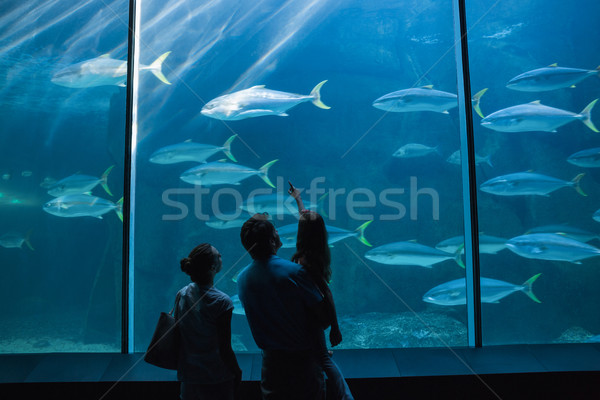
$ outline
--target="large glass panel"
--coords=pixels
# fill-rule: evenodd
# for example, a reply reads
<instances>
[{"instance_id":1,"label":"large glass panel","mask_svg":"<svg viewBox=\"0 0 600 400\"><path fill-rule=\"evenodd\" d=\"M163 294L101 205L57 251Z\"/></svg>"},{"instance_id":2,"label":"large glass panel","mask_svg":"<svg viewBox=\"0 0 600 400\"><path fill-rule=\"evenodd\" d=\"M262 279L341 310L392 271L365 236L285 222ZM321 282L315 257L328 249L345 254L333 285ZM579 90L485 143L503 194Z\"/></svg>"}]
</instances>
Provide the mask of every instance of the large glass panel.
<instances>
[{"instance_id":1,"label":"large glass panel","mask_svg":"<svg viewBox=\"0 0 600 400\"><path fill-rule=\"evenodd\" d=\"M135 219L135 351L146 350L159 311L171 310L177 290L190 281L180 270L179 260L201 241L213 244L223 255L224 269L216 279L216 286L234 298L237 292L235 276L250 260L239 240L240 225L248 217L247 208L269 212L285 243L278 255L288 259L294 254L297 210L287 194L288 180L304 190L304 198L326 218L330 236L333 276L331 284L344 336L341 348L365 348L467 345L464 270L459 266L463 240L462 196L453 23L452 3L380 1L180 1L165 6L164 2L145 0L141 10L140 62L153 67L140 84L139 128L137 145ZM256 351L241 305L237 304L233 324L234 350ZM252 104L248 98L252 95L283 96L281 103ZM237 167L249 172L247 180L222 170ZM272 200L280 209L260 207Z\"/></svg>"},{"instance_id":2,"label":"large glass panel","mask_svg":"<svg viewBox=\"0 0 600 400\"><path fill-rule=\"evenodd\" d=\"M0 262L3 277L0 281L0 309L2 313L0 328L0 353L39 352L120 351L122 224L116 213L120 208L118 200L123 194L123 149L125 126L125 89L121 87L126 77L128 1L121 0L96 2L82 1L3 1L0 28L0 172Z\"/></svg>"},{"instance_id":3,"label":"large glass panel","mask_svg":"<svg viewBox=\"0 0 600 400\"><path fill-rule=\"evenodd\" d=\"M597 211L600 192L598 168L600 138L597 133L598 121L595 100L599 97L598 62L600 28L595 18L599 11L598 3L590 0L575 3L552 1L490 1L468 2L469 50L473 93L488 87L480 102L485 119L475 117L476 150L483 161L477 169L479 190L478 200L481 236L481 257L483 332L484 344L583 342L600 333L600 317L597 311L600 280Z\"/></svg>"}]
</instances>

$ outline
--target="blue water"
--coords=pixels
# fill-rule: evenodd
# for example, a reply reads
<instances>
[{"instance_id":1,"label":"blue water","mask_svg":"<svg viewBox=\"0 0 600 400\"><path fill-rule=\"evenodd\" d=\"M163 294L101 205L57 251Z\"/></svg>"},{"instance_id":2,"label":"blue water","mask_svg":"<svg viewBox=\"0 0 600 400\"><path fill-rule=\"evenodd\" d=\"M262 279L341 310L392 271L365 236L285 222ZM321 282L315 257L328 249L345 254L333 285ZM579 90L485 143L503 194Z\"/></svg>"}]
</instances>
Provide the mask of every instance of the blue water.
<instances>
[{"instance_id":1,"label":"blue water","mask_svg":"<svg viewBox=\"0 0 600 400\"><path fill-rule=\"evenodd\" d=\"M452 8L450 3L379 1L367 6L359 1L164 2L142 2L139 59L145 66L170 50L161 70L172 84L166 85L147 72L140 75L135 174L134 272L135 348L140 351L147 345L158 311L170 309L176 290L187 282L177 262L199 242L210 242L222 252L224 267L216 285L233 297L237 292L233 276L250 261L239 243L239 229L219 230L208 227L203 219L218 212L231 213L255 190L270 188L256 175L237 185L214 186L196 198L179 176L195 163L160 165L148 162L151 154L159 148L187 140L221 146L233 133L238 135L231 147L238 163L255 169L277 158L268 175L284 198L288 180L307 190L315 178L321 178L319 186L329 193L324 202L328 225L350 230L373 218L364 235L373 246L411 239L428 246L463 233L461 168L445 160L460 147L458 111L390 113L371 107L374 99L396 90L428 85L457 94ZM34 250L0 248L0 258L5 275L0 287L2 312L29 326L49 315L70 315L78 321L69 336L83 350L88 343L104 343L119 349L122 226L114 212L102 218L61 218L44 212L42 206L52 197L39 185L45 178L60 179L78 172L98 177L110 165L116 166L107 180L115 196L110 197L98 186L91 193L115 202L123 195L126 88L114 86L72 88L55 85L50 80L61 68L108 53L113 59L127 59L127 1L71 4L60 2L4 2L0 28L1 124L0 129L0 192L21 203L0 202L2 233L29 231ZM592 0L577 3L488 1L467 6L469 49L472 93L489 87L480 104L484 114L536 100L553 107L578 113L600 94L600 79L591 75L574 88L536 93L518 92L505 87L509 79L523 72L556 63L560 66L593 69L598 65L597 5ZM422 295L435 286L464 276L464 270L451 260L430 267L384 265L363 258L369 247L350 237L332 247L334 293L347 347L439 346L434 333L452 330L451 344L467 344L465 306L444 307L423 302ZM539 225L567 223L596 233L599 229L591 215L599 208L598 171L569 164L565 159L576 151L599 146L598 136L577 120L559 128L557 133L536 132L504 133L483 128L474 116L476 153L490 157L493 165L477 166L477 184L499 175L530 170L565 180L585 171L581 184L587 198L566 187L546 197L501 197L478 192L479 231L508 239ZM517 285L542 271L534 286L540 305L518 292L483 308L484 343L552 343L567 330L578 327L594 335L600 332L597 258L586 259L583 264L525 259L505 249L497 254L481 254L481 275ZM199 114L204 104L218 96L256 86L305 95L321 80L328 80L321 90L322 101L332 109L322 110L307 102L288 110L289 117L269 116L224 122ZM410 142L438 148L438 153L407 159L393 158L392 152ZM234 315L233 332L239 348L253 349L244 316ZM38 351L62 351L57 341L40 342L35 326L26 332ZM359 322L368 320L378 334L365 345ZM295 222L288 215L274 220L277 227ZM281 249L280 256L291 257L293 249ZM23 304L29 313L18 313L18 304ZM0 337L9 340L14 334L6 331ZM188 215L174 221L182 208ZM379 196L386 192L394 205ZM591 119L600 127L596 110ZM397 336L384 334L392 328Z\"/></svg>"}]
</instances>

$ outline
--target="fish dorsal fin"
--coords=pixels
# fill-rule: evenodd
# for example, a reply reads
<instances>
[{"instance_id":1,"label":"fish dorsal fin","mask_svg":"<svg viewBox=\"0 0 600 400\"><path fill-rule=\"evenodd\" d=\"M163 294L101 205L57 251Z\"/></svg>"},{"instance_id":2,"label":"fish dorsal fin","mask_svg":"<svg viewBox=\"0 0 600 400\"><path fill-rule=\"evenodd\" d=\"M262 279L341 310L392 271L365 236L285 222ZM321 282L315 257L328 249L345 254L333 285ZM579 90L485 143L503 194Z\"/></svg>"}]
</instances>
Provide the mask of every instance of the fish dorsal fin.
<instances>
[{"instance_id":1,"label":"fish dorsal fin","mask_svg":"<svg viewBox=\"0 0 600 400\"><path fill-rule=\"evenodd\" d=\"M549 67L558 67L557 63L554 63L548 66Z\"/></svg>"},{"instance_id":2,"label":"fish dorsal fin","mask_svg":"<svg viewBox=\"0 0 600 400\"><path fill-rule=\"evenodd\" d=\"M257 85L250 88L251 89L258 89L265 88L266 85Z\"/></svg>"},{"instance_id":3,"label":"fish dorsal fin","mask_svg":"<svg viewBox=\"0 0 600 400\"><path fill-rule=\"evenodd\" d=\"M191 143L192 141L192 139L188 139L183 142L185 143Z\"/></svg>"},{"instance_id":4,"label":"fish dorsal fin","mask_svg":"<svg viewBox=\"0 0 600 400\"><path fill-rule=\"evenodd\" d=\"M529 103L530 104L537 105L541 105L541 101L540 100L536 100Z\"/></svg>"},{"instance_id":5,"label":"fish dorsal fin","mask_svg":"<svg viewBox=\"0 0 600 400\"><path fill-rule=\"evenodd\" d=\"M421 88L426 89L433 89L433 85L424 85L426 86L422 86Z\"/></svg>"},{"instance_id":6,"label":"fish dorsal fin","mask_svg":"<svg viewBox=\"0 0 600 400\"><path fill-rule=\"evenodd\" d=\"M110 58L110 53L105 53L107 54L104 54L98 57L99 58Z\"/></svg>"}]
</instances>

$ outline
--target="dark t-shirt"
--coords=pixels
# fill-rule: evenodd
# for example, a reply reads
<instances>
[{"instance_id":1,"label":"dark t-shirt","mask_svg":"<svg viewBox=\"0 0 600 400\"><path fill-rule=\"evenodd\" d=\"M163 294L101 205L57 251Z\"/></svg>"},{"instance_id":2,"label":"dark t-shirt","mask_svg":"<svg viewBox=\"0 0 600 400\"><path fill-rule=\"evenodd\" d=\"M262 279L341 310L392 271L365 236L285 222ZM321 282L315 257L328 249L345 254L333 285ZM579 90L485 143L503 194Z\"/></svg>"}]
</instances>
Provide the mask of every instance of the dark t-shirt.
<instances>
[{"instance_id":1,"label":"dark t-shirt","mask_svg":"<svg viewBox=\"0 0 600 400\"><path fill-rule=\"evenodd\" d=\"M255 260L241 272L238 278L238 285L239 297L244 307L252 334L258 347L264 350L277 350L298 351L310 349L314 346L314 318L311 313L313 308L323 299L320 293L304 269L299 265L276 256L272 256L265 260Z\"/></svg>"}]
</instances>

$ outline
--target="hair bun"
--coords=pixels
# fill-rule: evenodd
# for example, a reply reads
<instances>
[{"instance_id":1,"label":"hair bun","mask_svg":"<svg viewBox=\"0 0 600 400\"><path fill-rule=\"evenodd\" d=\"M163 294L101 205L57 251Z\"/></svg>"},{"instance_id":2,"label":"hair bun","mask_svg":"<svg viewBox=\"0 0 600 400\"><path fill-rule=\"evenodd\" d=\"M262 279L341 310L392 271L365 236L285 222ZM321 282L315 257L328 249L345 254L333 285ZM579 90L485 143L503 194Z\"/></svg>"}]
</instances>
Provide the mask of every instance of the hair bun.
<instances>
[{"instance_id":1,"label":"hair bun","mask_svg":"<svg viewBox=\"0 0 600 400\"><path fill-rule=\"evenodd\" d=\"M180 267L183 272L189 275L190 274L191 266L191 262L190 258L187 257L180 260Z\"/></svg>"}]
</instances>

